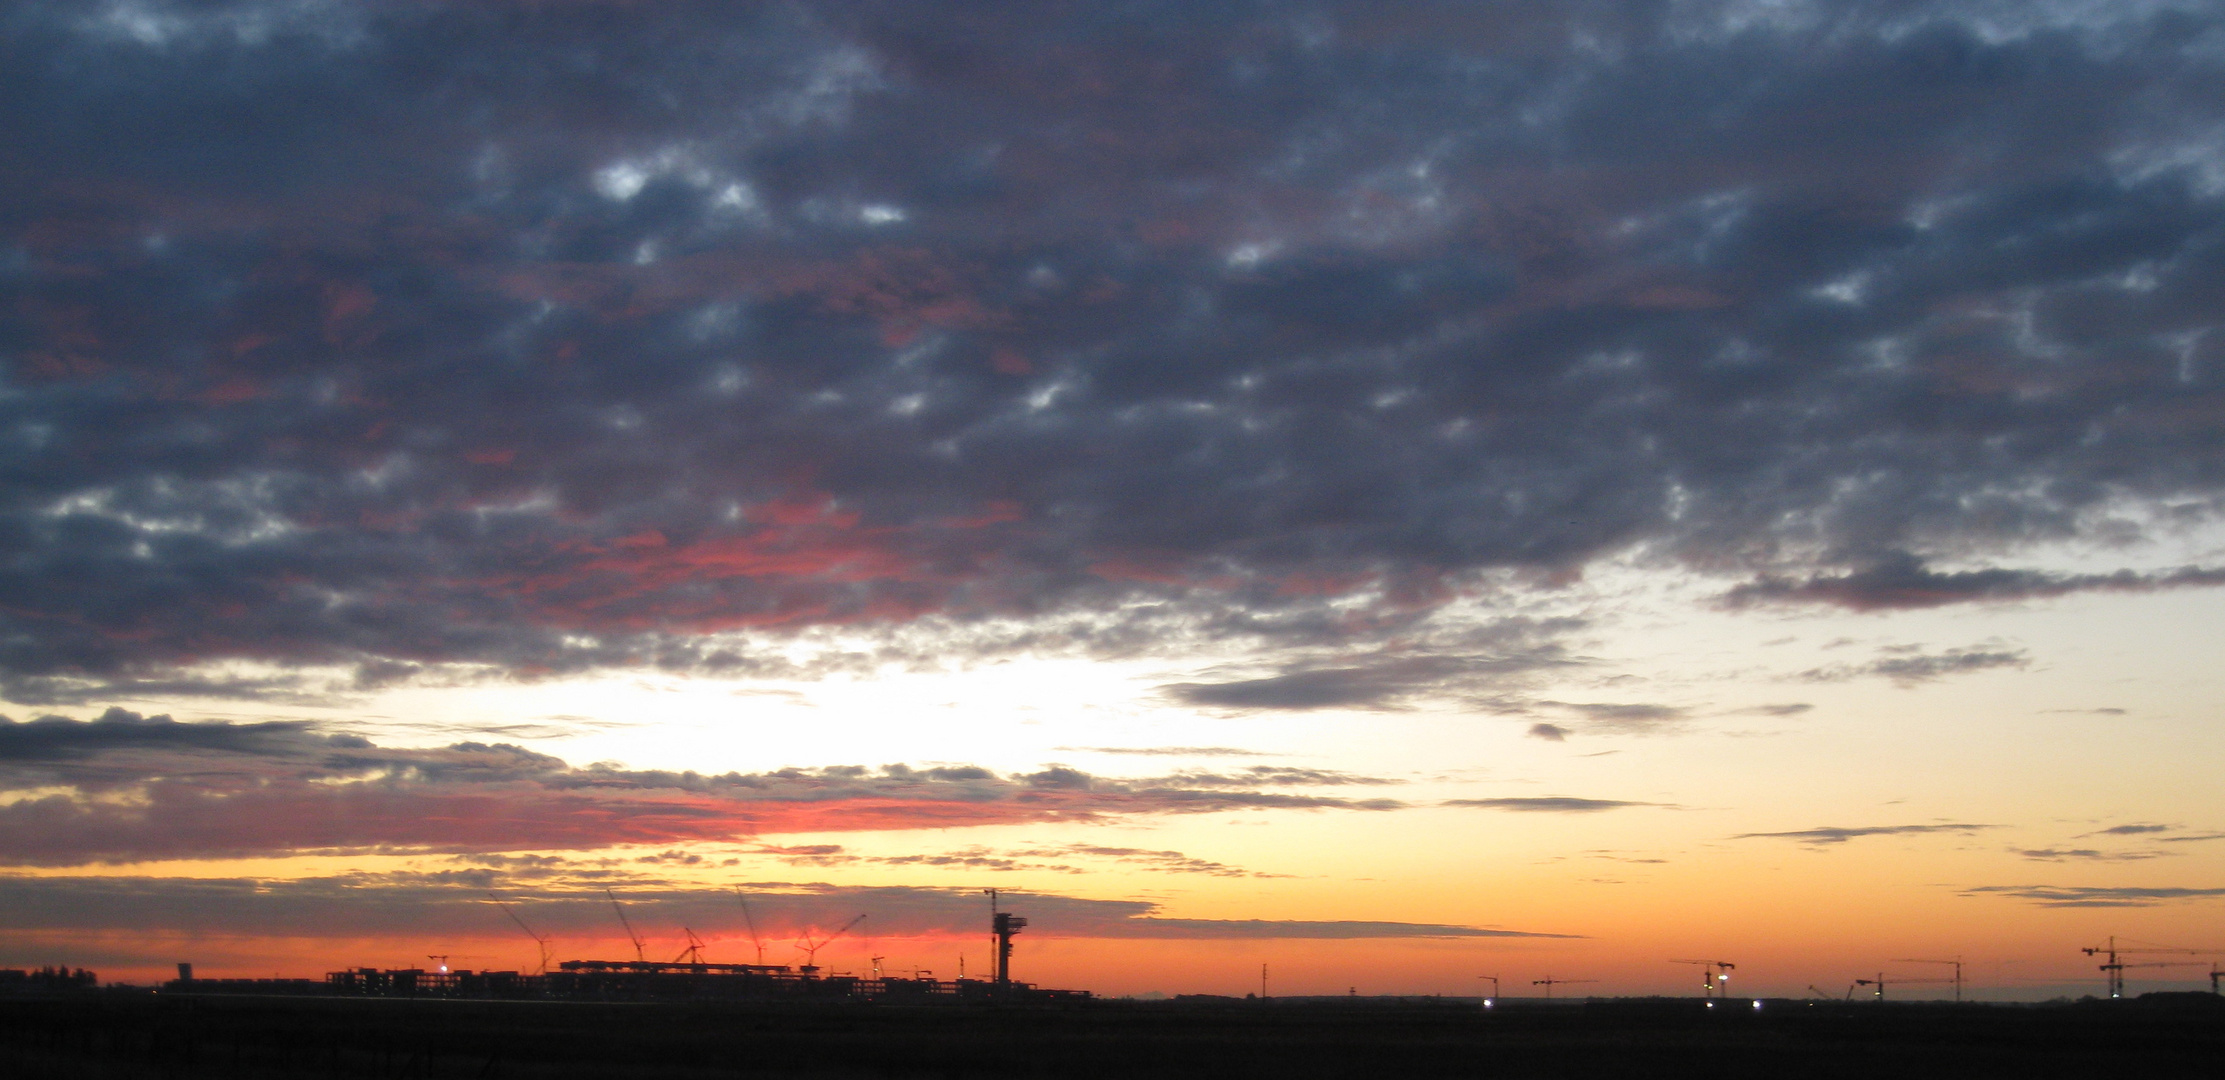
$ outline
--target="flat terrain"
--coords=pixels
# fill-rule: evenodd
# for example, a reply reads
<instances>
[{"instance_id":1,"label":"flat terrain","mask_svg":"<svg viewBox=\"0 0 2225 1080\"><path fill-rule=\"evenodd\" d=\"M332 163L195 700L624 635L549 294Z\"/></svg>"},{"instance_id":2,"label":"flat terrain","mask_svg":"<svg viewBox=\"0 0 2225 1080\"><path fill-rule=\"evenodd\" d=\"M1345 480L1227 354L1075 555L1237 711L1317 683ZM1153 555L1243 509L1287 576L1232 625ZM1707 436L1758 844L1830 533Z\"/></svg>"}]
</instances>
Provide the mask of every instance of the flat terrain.
<instances>
[{"instance_id":1,"label":"flat terrain","mask_svg":"<svg viewBox=\"0 0 2225 1080\"><path fill-rule=\"evenodd\" d=\"M1228 1080L1340 1077L1636 1077L2215 1076L2225 1060L2225 1001L2207 997L2029 1007L1776 1002L1708 1011L1688 1001L1617 1001L1546 1006L1515 1003L1484 1014L1469 1002L1105 1002L1069 1009L589 1003L126 995L106 993L0 1000L0 1076L53 1078L346 1077L628 1078L633 1077L985 1078L1213 1077Z\"/></svg>"}]
</instances>

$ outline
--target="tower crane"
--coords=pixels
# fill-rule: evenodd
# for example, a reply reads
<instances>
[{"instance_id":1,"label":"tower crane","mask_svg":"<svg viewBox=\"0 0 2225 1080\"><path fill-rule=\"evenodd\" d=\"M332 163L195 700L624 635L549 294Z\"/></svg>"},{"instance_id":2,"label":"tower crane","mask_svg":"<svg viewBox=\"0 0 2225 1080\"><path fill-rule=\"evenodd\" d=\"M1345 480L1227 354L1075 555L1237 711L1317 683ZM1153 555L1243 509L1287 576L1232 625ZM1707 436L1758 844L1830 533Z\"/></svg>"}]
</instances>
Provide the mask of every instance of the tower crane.
<instances>
[{"instance_id":1,"label":"tower crane","mask_svg":"<svg viewBox=\"0 0 2225 1080\"><path fill-rule=\"evenodd\" d=\"M551 958L550 937L533 930L514 909L512 905L504 901L494 893L488 892L489 898L498 905L511 920L536 941L539 953L539 963L536 973L545 975Z\"/></svg>"},{"instance_id":2,"label":"tower crane","mask_svg":"<svg viewBox=\"0 0 2225 1080\"><path fill-rule=\"evenodd\" d=\"M1676 959L1669 962L1702 966L1703 970L1703 999L1711 999L1719 995L1727 995L1727 988L1720 985L1727 982L1729 977L1728 972L1735 970L1735 964L1718 960Z\"/></svg>"},{"instance_id":3,"label":"tower crane","mask_svg":"<svg viewBox=\"0 0 2225 1080\"><path fill-rule=\"evenodd\" d=\"M621 905L610 888L606 886L606 893L625 931L637 954L637 964L647 964L645 956L645 941L636 934Z\"/></svg>"},{"instance_id":4,"label":"tower crane","mask_svg":"<svg viewBox=\"0 0 2225 1080\"><path fill-rule=\"evenodd\" d=\"M2124 991L2124 969L2127 965L2121 960L2122 956L2135 955L2217 956L2225 954L2225 950L2180 948L2126 939L2127 945L2122 947L2118 944L2119 939L2112 935L2104 945L2081 949L2086 956L2105 956L2107 961L2097 967L2107 976L2110 999L2122 999Z\"/></svg>"},{"instance_id":5,"label":"tower crane","mask_svg":"<svg viewBox=\"0 0 2225 1080\"><path fill-rule=\"evenodd\" d=\"M700 954L703 944L690 928L683 926L683 931L689 946L674 958L673 964L684 962L700 966L703 962Z\"/></svg>"},{"instance_id":6,"label":"tower crane","mask_svg":"<svg viewBox=\"0 0 2225 1080\"><path fill-rule=\"evenodd\" d=\"M808 974L817 974L816 952L822 947L841 937L868 916L861 913L833 933L822 939L814 940L808 932L796 945L807 953L806 965L801 969Z\"/></svg>"},{"instance_id":7,"label":"tower crane","mask_svg":"<svg viewBox=\"0 0 2225 1080\"><path fill-rule=\"evenodd\" d=\"M1598 981L1593 979L1557 979L1549 975L1541 979L1533 980L1532 985L1541 985L1546 988L1545 992L1547 1000L1551 1000L1553 986L1563 984L1591 983Z\"/></svg>"},{"instance_id":8,"label":"tower crane","mask_svg":"<svg viewBox=\"0 0 2225 1080\"><path fill-rule=\"evenodd\" d=\"M1959 956L1951 960L1925 959L1897 959L1892 962L1907 963L1944 964L1953 966L1954 973L1952 980L1955 990L1955 1002L1960 1003L1963 999L1962 993L1963 985L1963 961Z\"/></svg>"},{"instance_id":9,"label":"tower crane","mask_svg":"<svg viewBox=\"0 0 2225 1080\"><path fill-rule=\"evenodd\" d=\"M756 966L764 966L764 945L754 924L754 919L745 894L737 885L735 891L745 917L745 921L750 932L756 952Z\"/></svg>"},{"instance_id":10,"label":"tower crane","mask_svg":"<svg viewBox=\"0 0 2225 1080\"><path fill-rule=\"evenodd\" d=\"M1483 1000L1483 1007L1492 1008L1496 999L1500 996L1500 978L1494 975L1478 975L1478 980L1489 980L1493 986L1491 996Z\"/></svg>"}]
</instances>

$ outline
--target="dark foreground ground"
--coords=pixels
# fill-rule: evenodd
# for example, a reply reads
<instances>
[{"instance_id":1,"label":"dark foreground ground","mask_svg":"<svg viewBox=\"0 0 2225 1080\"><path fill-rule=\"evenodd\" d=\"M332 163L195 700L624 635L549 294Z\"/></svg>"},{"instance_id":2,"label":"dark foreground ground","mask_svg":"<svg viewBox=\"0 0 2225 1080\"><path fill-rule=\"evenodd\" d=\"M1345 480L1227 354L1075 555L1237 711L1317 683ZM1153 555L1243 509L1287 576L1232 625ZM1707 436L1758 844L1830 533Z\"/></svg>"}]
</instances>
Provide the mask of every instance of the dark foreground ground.
<instances>
[{"instance_id":1,"label":"dark foreground ground","mask_svg":"<svg viewBox=\"0 0 2225 1080\"><path fill-rule=\"evenodd\" d=\"M1471 1003L1104 1003L1063 1010L918 1007L491 1002L92 995L0 1001L0 1078L354 1077L624 1078L645 1077L996 1078L1214 1077L1230 1080L1336 1077L1855 1077L2196 1077L2225 1075L2225 1001L2213 998L2027 1007L1770 1002L1765 1008L1702 1009L1697 1002L1639 1001L1501 1008L1486 1016Z\"/></svg>"}]
</instances>

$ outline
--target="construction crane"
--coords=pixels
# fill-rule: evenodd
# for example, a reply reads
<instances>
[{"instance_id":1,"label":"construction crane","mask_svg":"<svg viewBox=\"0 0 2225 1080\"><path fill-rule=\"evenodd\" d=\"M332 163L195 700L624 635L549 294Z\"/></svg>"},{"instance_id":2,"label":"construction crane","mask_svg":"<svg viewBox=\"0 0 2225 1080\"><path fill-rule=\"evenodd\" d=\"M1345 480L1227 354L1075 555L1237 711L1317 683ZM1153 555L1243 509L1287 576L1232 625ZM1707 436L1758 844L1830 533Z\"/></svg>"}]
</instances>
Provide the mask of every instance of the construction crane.
<instances>
[{"instance_id":1,"label":"construction crane","mask_svg":"<svg viewBox=\"0 0 2225 1080\"><path fill-rule=\"evenodd\" d=\"M754 924L754 919L745 895L738 885L735 891L745 917L745 921L750 932L756 952L756 964L764 967L764 945Z\"/></svg>"},{"instance_id":2,"label":"construction crane","mask_svg":"<svg viewBox=\"0 0 2225 1080\"><path fill-rule=\"evenodd\" d=\"M1500 978L1494 975L1480 975L1476 977L1480 980L1488 980L1494 985L1490 997L1483 999L1483 1008L1492 1008L1496 999L1500 996Z\"/></svg>"},{"instance_id":3,"label":"construction crane","mask_svg":"<svg viewBox=\"0 0 2225 1080\"><path fill-rule=\"evenodd\" d=\"M552 956L549 944L551 938L532 929L513 908L511 904L504 901L494 893L488 892L489 899L497 904L510 919L535 940L539 953L539 963L536 973L545 975Z\"/></svg>"},{"instance_id":4,"label":"construction crane","mask_svg":"<svg viewBox=\"0 0 2225 1080\"><path fill-rule=\"evenodd\" d=\"M645 941L636 934L621 905L610 888L606 887L606 893L625 931L637 954L637 963L646 965L645 950Z\"/></svg>"},{"instance_id":5,"label":"construction crane","mask_svg":"<svg viewBox=\"0 0 2225 1080\"><path fill-rule=\"evenodd\" d=\"M1874 986L1873 996L1876 1001L1883 1003L1885 999L1885 991L1886 983L1884 975L1881 971L1875 979L1855 979L1853 986ZM1850 986L1849 998L1851 998L1852 988Z\"/></svg>"},{"instance_id":6,"label":"construction crane","mask_svg":"<svg viewBox=\"0 0 2225 1080\"><path fill-rule=\"evenodd\" d=\"M438 962L438 972L444 974L449 971L448 961L452 954L428 954L427 958Z\"/></svg>"},{"instance_id":7,"label":"construction crane","mask_svg":"<svg viewBox=\"0 0 2225 1080\"><path fill-rule=\"evenodd\" d=\"M1563 984L1590 983L1598 981L1593 979L1557 979L1548 975L1541 979L1533 980L1532 986L1541 985L1545 987L1545 995L1547 1000L1551 1000L1553 986Z\"/></svg>"},{"instance_id":8,"label":"construction crane","mask_svg":"<svg viewBox=\"0 0 2225 1080\"><path fill-rule=\"evenodd\" d=\"M2081 949L2086 956L2105 956L2107 961L2097 967L2107 976L2110 999L2122 999L2124 991L2124 964L2120 957L2130 955L2225 956L2225 950L2180 948L2126 939L2126 946L2120 946L2118 937L2111 936L2105 945Z\"/></svg>"},{"instance_id":9,"label":"construction crane","mask_svg":"<svg viewBox=\"0 0 2225 1080\"><path fill-rule=\"evenodd\" d=\"M2155 961L2151 962L2125 963L2120 968L2156 968L2209 966L2213 993L2217 992L2220 971L2214 963L2207 961Z\"/></svg>"},{"instance_id":10,"label":"construction crane","mask_svg":"<svg viewBox=\"0 0 2225 1080\"><path fill-rule=\"evenodd\" d=\"M1808 989L1817 997L1826 1001L1830 1000L1827 992L1818 987L1813 984L1809 984Z\"/></svg>"},{"instance_id":11,"label":"construction crane","mask_svg":"<svg viewBox=\"0 0 2225 1080\"><path fill-rule=\"evenodd\" d=\"M674 958L673 963L678 964L684 961L692 965L701 965L703 961L700 954L703 944L690 928L683 926L683 931L689 946Z\"/></svg>"},{"instance_id":12,"label":"construction crane","mask_svg":"<svg viewBox=\"0 0 2225 1080\"><path fill-rule=\"evenodd\" d=\"M803 949L807 955L806 963L802 970L807 973L815 974L818 969L816 965L816 954L819 949L841 937L866 918L866 914L860 914L823 939L815 939L807 932L804 937L797 942L797 947Z\"/></svg>"},{"instance_id":13,"label":"construction crane","mask_svg":"<svg viewBox=\"0 0 2225 1080\"><path fill-rule=\"evenodd\" d=\"M1892 962L1908 963L1944 964L1953 966L1954 974L1952 980L1955 990L1955 1002L1960 1003L1963 999L1963 960L1959 957L1950 960L1930 959L1897 959Z\"/></svg>"},{"instance_id":14,"label":"construction crane","mask_svg":"<svg viewBox=\"0 0 2225 1080\"><path fill-rule=\"evenodd\" d=\"M1729 977L1728 972L1735 969L1735 964L1717 960L1676 959L1669 962L1684 964L1703 966L1703 999L1711 999L1721 994L1727 996L1727 988L1720 985L1727 982Z\"/></svg>"}]
</instances>

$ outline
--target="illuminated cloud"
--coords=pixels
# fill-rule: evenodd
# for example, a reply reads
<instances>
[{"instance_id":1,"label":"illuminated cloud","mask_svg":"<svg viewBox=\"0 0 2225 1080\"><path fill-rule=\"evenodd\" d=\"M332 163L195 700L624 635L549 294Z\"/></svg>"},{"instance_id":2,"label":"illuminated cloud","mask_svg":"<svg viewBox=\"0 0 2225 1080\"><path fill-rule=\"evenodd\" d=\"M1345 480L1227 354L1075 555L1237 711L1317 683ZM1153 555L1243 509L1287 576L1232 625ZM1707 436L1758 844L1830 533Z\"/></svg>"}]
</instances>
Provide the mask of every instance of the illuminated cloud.
<instances>
[{"instance_id":1,"label":"illuminated cloud","mask_svg":"<svg viewBox=\"0 0 2225 1080\"><path fill-rule=\"evenodd\" d=\"M166 858L273 856L312 851L478 852L567 850L728 840L785 833L923 829L1037 822L1089 822L1141 815L1271 809L1386 811L1403 808L1401 801L1288 791L1386 785L1399 781L1321 770L1258 765L1232 775L1193 773L1119 780L1054 765L1032 773L1000 774L975 766L847 766L724 775L572 765L513 745L464 742L437 749L394 749L348 734L321 734L300 723L186 724L111 713L88 723L53 717L0 727L0 789L18 796L0 808L0 861L21 865L67 865Z\"/></svg>"}]
</instances>

